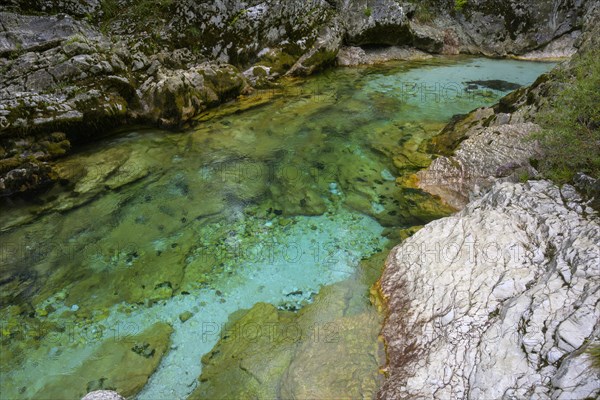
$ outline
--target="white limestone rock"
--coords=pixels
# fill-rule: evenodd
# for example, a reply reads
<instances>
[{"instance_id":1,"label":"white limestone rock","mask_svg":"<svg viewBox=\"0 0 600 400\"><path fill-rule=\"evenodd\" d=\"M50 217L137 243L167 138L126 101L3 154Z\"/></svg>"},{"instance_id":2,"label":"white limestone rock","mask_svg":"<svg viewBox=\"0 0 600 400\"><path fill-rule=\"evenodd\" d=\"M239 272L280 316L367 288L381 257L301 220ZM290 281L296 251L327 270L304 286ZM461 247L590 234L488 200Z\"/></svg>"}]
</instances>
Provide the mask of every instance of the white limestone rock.
<instances>
[{"instance_id":1,"label":"white limestone rock","mask_svg":"<svg viewBox=\"0 0 600 400\"><path fill-rule=\"evenodd\" d=\"M548 181L531 181L523 184L498 183L480 199L472 202L458 214L431 223L391 251L381 283L381 289L388 302L389 314L383 330L389 358L389 377L380 392L380 398L423 398L432 399L467 398L477 399L520 398L556 399L595 398L600 395L600 371L593 369L585 348L600 337L600 226L598 217L568 185L560 189Z\"/></svg>"},{"instance_id":2,"label":"white limestone rock","mask_svg":"<svg viewBox=\"0 0 600 400\"><path fill-rule=\"evenodd\" d=\"M497 181L518 181L522 175L529 176L534 176L538 173L530 166L529 159L540 153L536 141L526 139L531 134L539 131L539 126L530 122L485 127L478 124L465 133L466 139L461 143L453 156L444 156L436 158L428 168L417 173L419 180L419 187L432 194L441 196L447 203L458 209L466 205L471 199L487 190Z\"/></svg>"}]
</instances>

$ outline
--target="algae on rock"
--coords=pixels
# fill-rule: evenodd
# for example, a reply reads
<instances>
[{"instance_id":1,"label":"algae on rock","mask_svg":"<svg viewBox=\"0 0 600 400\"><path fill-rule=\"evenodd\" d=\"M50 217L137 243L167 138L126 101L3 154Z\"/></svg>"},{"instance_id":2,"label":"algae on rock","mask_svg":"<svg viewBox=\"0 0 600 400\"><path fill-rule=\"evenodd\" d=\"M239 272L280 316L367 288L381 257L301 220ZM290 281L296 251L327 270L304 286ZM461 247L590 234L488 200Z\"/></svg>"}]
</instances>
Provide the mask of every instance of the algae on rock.
<instances>
[{"instance_id":1,"label":"algae on rock","mask_svg":"<svg viewBox=\"0 0 600 400\"><path fill-rule=\"evenodd\" d=\"M169 349L169 339L173 329L170 325L163 323L157 323L138 335L111 338L107 340L70 375L58 375L56 379L47 384L36 394L35 398L80 398L90 391L101 389L112 389L127 397L134 395L142 388L159 364L163 356Z\"/></svg>"}]
</instances>

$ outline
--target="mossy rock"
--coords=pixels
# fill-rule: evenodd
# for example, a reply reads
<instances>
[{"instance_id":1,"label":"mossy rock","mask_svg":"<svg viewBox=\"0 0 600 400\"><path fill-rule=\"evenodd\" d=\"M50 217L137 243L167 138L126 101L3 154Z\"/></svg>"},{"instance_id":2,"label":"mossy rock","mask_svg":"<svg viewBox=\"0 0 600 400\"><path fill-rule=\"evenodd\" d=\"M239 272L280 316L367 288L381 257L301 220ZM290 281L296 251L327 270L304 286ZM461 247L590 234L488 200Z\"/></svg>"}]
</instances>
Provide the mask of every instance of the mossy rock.
<instances>
[{"instance_id":1,"label":"mossy rock","mask_svg":"<svg viewBox=\"0 0 600 400\"><path fill-rule=\"evenodd\" d=\"M115 390L125 397L133 396L141 390L157 367L169 347L171 335L173 331L172 327L165 323L157 323L138 335L113 338L107 340L75 370L71 373L58 375L41 389L34 397L53 399L80 398L90 391L100 389L110 389Z\"/></svg>"},{"instance_id":2,"label":"mossy rock","mask_svg":"<svg viewBox=\"0 0 600 400\"><path fill-rule=\"evenodd\" d=\"M494 115L494 110L490 108L481 108L464 115L462 114L453 116L450 122L435 136L429 142L425 142L421 150L430 153L447 156L453 155L454 151L459 145L463 141L467 138L466 134L469 129L476 125L483 125L484 121Z\"/></svg>"},{"instance_id":3,"label":"mossy rock","mask_svg":"<svg viewBox=\"0 0 600 400\"><path fill-rule=\"evenodd\" d=\"M203 368L198 387L188 399L317 398L357 398L374 397L377 391L380 377L378 373L379 365L383 363L382 349L378 341L381 318L374 307L369 304L369 286L358 280L348 280L321 289L312 302L297 313L281 311L266 303L258 303L248 311L241 311L231 316L220 341L202 360ZM380 256L374 263L383 262Z\"/></svg>"},{"instance_id":4,"label":"mossy rock","mask_svg":"<svg viewBox=\"0 0 600 400\"><path fill-rule=\"evenodd\" d=\"M278 398L277 392L278 380L288 366L293 355L294 342L290 342L285 335L280 334L277 329L292 324L291 313L280 312L274 306L264 303L259 303L250 310L231 317L219 343L211 351L202 358L203 370L198 388L191 395L188 399L234 399ZM272 335L269 329L274 329Z\"/></svg>"},{"instance_id":5,"label":"mossy rock","mask_svg":"<svg viewBox=\"0 0 600 400\"><path fill-rule=\"evenodd\" d=\"M296 62L298 60L299 56L292 55L279 49L274 50L266 55L260 60L260 64L271 68L271 74L277 73L281 75L288 71Z\"/></svg>"}]
</instances>

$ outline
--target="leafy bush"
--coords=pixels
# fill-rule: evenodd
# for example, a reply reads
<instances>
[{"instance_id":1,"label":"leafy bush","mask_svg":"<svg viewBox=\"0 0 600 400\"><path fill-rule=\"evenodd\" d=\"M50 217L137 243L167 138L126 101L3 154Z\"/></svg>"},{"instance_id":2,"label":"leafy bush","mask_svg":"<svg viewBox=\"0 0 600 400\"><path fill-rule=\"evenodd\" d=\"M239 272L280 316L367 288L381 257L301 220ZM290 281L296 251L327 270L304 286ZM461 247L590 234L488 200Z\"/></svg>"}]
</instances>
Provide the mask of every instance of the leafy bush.
<instances>
[{"instance_id":1,"label":"leafy bush","mask_svg":"<svg viewBox=\"0 0 600 400\"><path fill-rule=\"evenodd\" d=\"M540 172L545 176L559 183L565 183L571 181L575 173L583 172L595 178L600 178L600 59L590 52L574 59L572 68L565 69L555 74L560 85L556 94L546 107L542 109L538 116L537 121L543 128L542 132L536 136L544 152L544 157L539 163Z\"/></svg>"}]
</instances>

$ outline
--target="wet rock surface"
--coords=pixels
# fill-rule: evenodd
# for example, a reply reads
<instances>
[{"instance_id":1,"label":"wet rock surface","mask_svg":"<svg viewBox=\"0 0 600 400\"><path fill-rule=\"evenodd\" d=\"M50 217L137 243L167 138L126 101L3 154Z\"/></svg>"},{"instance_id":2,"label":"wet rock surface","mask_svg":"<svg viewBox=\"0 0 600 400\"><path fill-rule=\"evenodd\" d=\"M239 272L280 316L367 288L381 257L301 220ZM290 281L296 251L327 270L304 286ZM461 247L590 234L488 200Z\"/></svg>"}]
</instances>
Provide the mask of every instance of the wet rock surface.
<instances>
[{"instance_id":1,"label":"wet rock surface","mask_svg":"<svg viewBox=\"0 0 600 400\"><path fill-rule=\"evenodd\" d=\"M389 316L383 329L389 362L389 377L379 394L379 398L497 398L505 396L541 398L595 398L600 392L599 370L590 368L591 360L585 349L598 338L600 316L596 305L599 300L600 228L598 217L585 203L572 187L566 185L561 189L546 181L531 181L525 184L499 183L480 199L469 204L459 214L430 223L393 250L388 259L381 283L381 290L388 302Z\"/></svg>"},{"instance_id":2,"label":"wet rock surface","mask_svg":"<svg viewBox=\"0 0 600 400\"><path fill-rule=\"evenodd\" d=\"M433 194L441 196L448 204L458 209L464 207L472 197L485 193L496 181L527 179L531 176L535 176L536 172L529 164L529 160L533 157L540 154L534 141L526 138L532 134L539 131L539 126L532 123L520 123L494 126L473 128L465 133L467 137L459 146L454 155L437 157L427 169L417 173L419 180L419 187Z\"/></svg>"}]
</instances>

